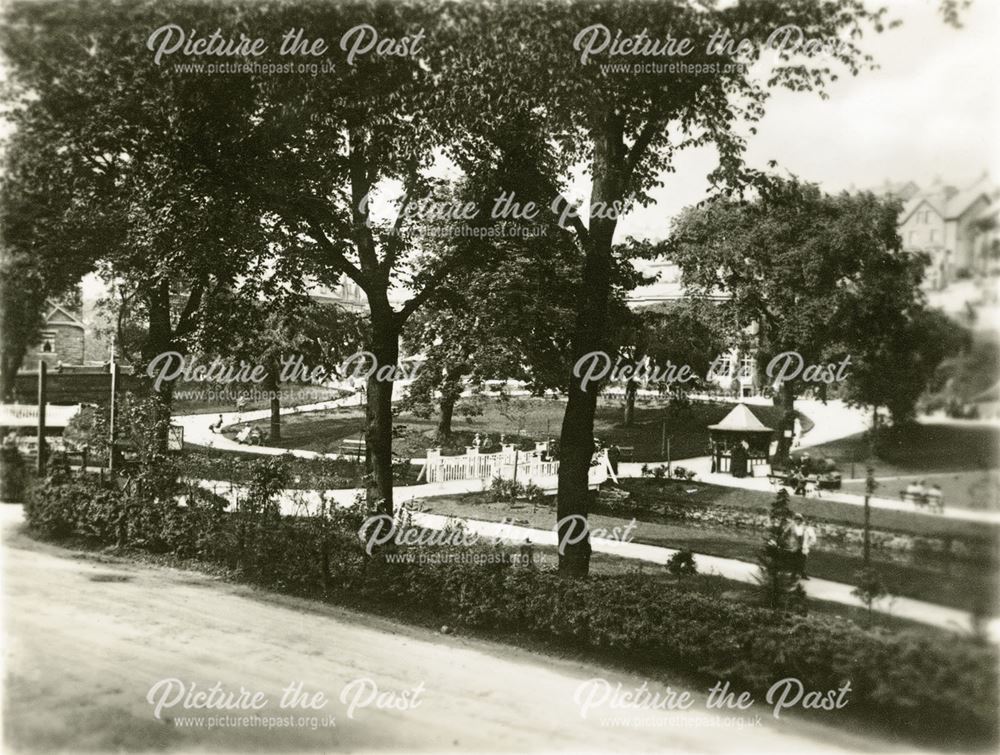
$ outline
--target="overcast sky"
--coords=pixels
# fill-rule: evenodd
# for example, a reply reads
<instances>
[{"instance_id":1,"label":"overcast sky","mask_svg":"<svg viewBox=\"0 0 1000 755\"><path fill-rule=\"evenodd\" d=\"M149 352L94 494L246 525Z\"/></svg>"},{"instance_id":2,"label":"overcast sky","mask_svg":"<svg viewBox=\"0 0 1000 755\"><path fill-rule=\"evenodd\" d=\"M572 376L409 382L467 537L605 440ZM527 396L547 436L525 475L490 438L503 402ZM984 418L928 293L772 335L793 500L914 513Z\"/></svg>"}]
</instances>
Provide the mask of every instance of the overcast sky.
<instances>
[{"instance_id":1,"label":"overcast sky","mask_svg":"<svg viewBox=\"0 0 1000 755\"><path fill-rule=\"evenodd\" d=\"M994 181L1000 180L1000 123L997 118L1000 95L1000 0L976 0L965 13L963 29L945 25L937 11L938 0L899 0L887 3L891 16L903 20L903 25L867 39L864 49L873 54L881 69L842 79L829 88L830 98L824 101L814 94L777 91L771 99L757 135L749 138L748 161L763 169L770 158L778 161L780 168L820 184L828 191L876 187L886 179L897 181L911 179L924 186L937 176L962 188L988 169ZM657 206L638 210L623 219L620 234L661 239L669 230L669 220L680 208L703 199L708 186L705 176L715 167L715 153L709 148L686 152L677 157L677 170L656 193Z\"/></svg>"}]
</instances>

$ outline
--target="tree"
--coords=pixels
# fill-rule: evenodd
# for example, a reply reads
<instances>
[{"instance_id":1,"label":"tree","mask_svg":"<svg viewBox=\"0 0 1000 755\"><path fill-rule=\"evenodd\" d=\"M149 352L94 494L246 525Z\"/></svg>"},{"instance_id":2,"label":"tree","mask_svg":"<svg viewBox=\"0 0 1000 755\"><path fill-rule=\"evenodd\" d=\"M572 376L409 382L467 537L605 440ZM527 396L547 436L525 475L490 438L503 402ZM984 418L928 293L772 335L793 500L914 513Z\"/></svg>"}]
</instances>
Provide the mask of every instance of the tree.
<instances>
[{"instance_id":1,"label":"tree","mask_svg":"<svg viewBox=\"0 0 1000 755\"><path fill-rule=\"evenodd\" d=\"M11 68L10 84L16 100L10 116L19 136L47 146L61 169L61 191L72 194L72 211L100 239L100 272L128 290L134 313L147 321L141 368L166 351L187 352L194 341L204 304L215 295L232 287L237 279L261 274L269 243L275 242L278 230L266 227L253 207L232 198L216 172L204 169L233 123L250 117L253 91L238 77L172 75L156 66L145 44L149 30L172 22L190 27L222 21L228 11L212 5L163 4L108 5L45 3L13 4L6 15L1 44ZM162 444L166 444L172 393L170 385L155 395ZM73 244L72 229L55 228L51 243Z\"/></svg>"},{"instance_id":2,"label":"tree","mask_svg":"<svg viewBox=\"0 0 1000 755\"><path fill-rule=\"evenodd\" d=\"M675 380L667 386L671 395L678 395L701 385L701 377L707 374L714 356L724 349L723 330L718 326L716 307L712 302L696 299L685 299L641 310L633 320L634 326L626 338L622 352L631 363L647 365L649 370ZM629 379L626 385L626 399L622 424L627 427L632 425L638 385L637 380ZM694 379L686 381L680 371L685 366Z\"/></svg>"},{"instance_id":3,"label":"tree","mask_svg":"<svg viewBox=\"0 0 1000 755\"><path fill-rule=\"evenodd\" d=\"M406 341L426 359L408 391L407 405L428 413L439 394L439 435L450 436L453 410L464 389L487 378L511 378L525 380L534 391L563 387L570 334L568 326L577 293L580 257L569 232L557 224L555 215L545 210L528 219L512 207L507 216L496 210L499 198L508 197L522 209L530 202L545 208L559 190L547 175L547 148L530 118L519 117L483 132L484 153L462 159L466 175L454 188L450 201L472 203L477 209L475 229L480 235L466 236L467 221L444 220L427 225L453 248L451 253L477 258L477 265L459 268L442 284L439 296L426 304L407 328Z\"/></svg>"},{"instance_id":4,"label":"tree","mask_svg":"<svg viewBox=\"0 0 1000 755\"><path fill-rule=\"evenodd\" d=\"M333 376L339 363L358 350L363 338L360 317L333 304L326 304L301 296L285 294L263 299L247 301L245 296L220 296L213 305L215 310L205 318L205 327L210 333L203 332L200 341L211 352L265 367L265 375L262 387L269 396L270 418L269 439L272 444L281 441L281 377L287 366L300 359L304 369L310 372L319 367L326 375Z\"/></svg>"},{"instance_id":5,"label":"tree","mask_svg":"<svg viewBox=\"0 0 1000 755\"><path fill-rule=\"evenodd\" d=\"M758 363L775 387L775 404L785 408L784 431L794 419L794 398L809 384L799 360L787 361L779 355L796 353L804 365L837 363L852 355L863 330L880 329L885 321L870 320L863 329L844 327L844 321L858 310L858 300L876 292L871 281L887 269L903 274L917 269L913 259L901 251L895 223L899 205L867 193L826 195L818 187L793 180L775 181L753 202L720 199L682 212L667 243L668 255L681 267L683 285L704 295L725 291L727 296L718 307L734 338L756 329L754 339ZM789 439L783 432L775 458L778 464L788 457ZM915 284L908 283L899 288L912 298Z\"/></svg>"},{"instance_id":6,"label":"tree","mask_svg":"<svg viewBox=\"0 0 1000 755\"><path fill-rule=\"evenodd\" d=\"M393 371L399 358L399 338L408 319L433 296L456 269L475 264L485 245L475 246L471 255L420 232L419 218L428 200L437 197L441 182L431 169L443 154L461 165L479 161L477 128L487 125L481 114L467 109L458 86L441 71L443 59L474 40L456 38L457 27L448 20L448 9L433 2L319 5L303 2L232 20L237 28L259 35L264 28L276 36L292 25L304 26L325 39L337 39L347 30L376 20L380 37L406 41L408 54L354 56L331 48L332 70L322 76L252 76L257 100L254 119L247 119L222 148L226 157L211 168L228 179L233 190L299 242L285 256L295 264L310 264L326 281L346 276L363 289L369 305L366 345L382 369L373 371L366 385L366 461L370 482L366 495L386 512L393 512L391 455ZM399 188L398 202L390 213L375 212L378 200L395 186ZM440 49L432 55L419 42L427 29ZM392 294L400 290L408 296L401 306L394 305Z\"/></svg>"},{"instance_id":7,"label":"tree","mask_svg":"<svg viewBox=\"0 0 1000 755\"><path fill-rule=\"evenodd\" d=\"M73 180L66 172L54 146L30 133L15 133L6 146L8 157L0 184L0 342L0 399L11 400L15 378L27 350L38 338L47 299L58 299L72 291L82 276L93 268L101 245L94 223L74 209L77 201Z\"/></svg>"},{"instance_id":8,"label":"tree","mask_svg":"<svg viewBox=\"0 0 1000 755\"><path fill-rule=\"evenodd\" d=\"M879 407L888 407L894 428L901 428L913 420L918 400L930 384L943 360L967 350L971 341L969 332L939 311L925 308L921 297L912 293L909 301L900 302L898 297L893 297L894 286L888 281L885 286L871 289L871 298L858 307L856 318L876 316L880 319L865 321L869 323L879 323L879 327L857 328L858 341L852 348L853 368L846 383L846 398L851 403L870 407L873 415L873 443L877 444L878 426L877 415Z\"/></svg>"},{"instance_id":9,"label":"tree","mask_svg":"<svg viewBox=\"0 0 1000 755\"><path fill-rule=\"evenodd\" d=\"M566 215L585 259L574 325L572 363L588 353L609 350L609 308L614 237L620 216L632 203L649 204L649 190L661 183L676 151L689 146L713 144L719 152L719 167L709 176L714 188L739 188L758 181L762 175L743 164L745 142L739 127L762 118L770 86L821 91L836 76L831 61L855 73L869 60L856 44L867 25L881 30L881 11L870 12L854 0L839 0L822 4L795 2L738 2L727 6L682 2L542 2L531 5L500 1L469 14L477 42L468 56L459 58L452 74L467 82L468 93L485 117L500 122L509 111L531 109L560 148L561 168L582 167L591 184L590 201L582 212ZM596 394L571 383L561 436L557 519L587 514L587 473L591 457ZM618 31L631 42L631 51L650 44L651 28L663 47L665 37L695 40L683 61L687 66L665 74L648 69L636 70L615 54L623 48L610 42ZM845 39L828 58L818 59L819 51L793 57L787 49L776 53L775 65L757 67L763 45L776 28L787 24L799 26L807 37ZM561 573L584 576L589 568L589 540L583 538L559 556ZM748 43L707 50L711 36L727 28ZM766 79L756 78L763 67Z\"/></svg>"}]
</instances>

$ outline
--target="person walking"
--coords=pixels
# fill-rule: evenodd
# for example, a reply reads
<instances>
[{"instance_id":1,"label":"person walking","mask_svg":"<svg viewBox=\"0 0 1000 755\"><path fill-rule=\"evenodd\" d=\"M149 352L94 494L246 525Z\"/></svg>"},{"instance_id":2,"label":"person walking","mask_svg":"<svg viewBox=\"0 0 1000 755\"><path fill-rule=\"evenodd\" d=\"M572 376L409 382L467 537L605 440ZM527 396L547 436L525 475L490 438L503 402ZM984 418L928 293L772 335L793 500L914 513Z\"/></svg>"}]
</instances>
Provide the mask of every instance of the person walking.
<instances>
[{"instance_id":1,"label":"person walking","mask_svg":"<svg viewBox=\"0 0 1000 755\"><path fill-rule=\"evenodd\" d=\"M794 521L791 530L793 550L793 571L802 579L809 579L806 570L807 557L816 540L815 530L805 520L801 513L796 513L793 518Z\"/></svg>"},{"instance_id":2,"label":"person walking","mask_svg":"<svg viewBox=\"0 0 1000 755\"><path fill-rule=\"evenodd\" d=\"M801 467L797 469L793 478L794 486L794 494L801 496L806 496L806 478L802 471Z\"/></svg>"}]
</instances>

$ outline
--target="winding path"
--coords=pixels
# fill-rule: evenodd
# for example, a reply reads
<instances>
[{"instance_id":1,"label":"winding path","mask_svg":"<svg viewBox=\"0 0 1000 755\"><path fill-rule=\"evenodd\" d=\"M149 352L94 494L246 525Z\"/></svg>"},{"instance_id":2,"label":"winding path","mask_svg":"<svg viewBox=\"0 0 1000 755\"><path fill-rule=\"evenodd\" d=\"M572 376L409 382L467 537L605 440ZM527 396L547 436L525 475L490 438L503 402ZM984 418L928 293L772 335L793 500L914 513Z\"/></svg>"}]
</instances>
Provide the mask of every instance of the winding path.
<instances>
[{"instance_id":1,"label":"winding path","mask_svg":"<svg viewBox=\"0 0 1000 755\"><path fill-rule=\"evenodd\" d=\"M903 597L891 597L876 604L875 610L925 624L963 633L972 631L973 617L966 611ZM800 447L815 445L862 432L866 426L863 414L835 402L825 405L818 401L800 401L804 413L818 420ZM278 455L289 453L303 458L338 457L311 451L243 445L212 432L208 425L217 420L218 414L180 416L175 420L185 428L185 441L248 454ZM487 487L484 480L459 481L395 487L395 496L400 505L411 507L420 499L480 491ZM282 510L289 514L307 513L324 500L350 506L361 490L287 490L282 497ZM656 564L665 564L677 550L663 547L592 538L594 551ZM541 545L557 545L555 532L462 518L469 529L487 537L496 537L501 527L508 538L521 543L526 539ZM695 553L695 559L701 571L749 584L756 581L757 565L748 562ZM901 501L872 497L872 507L1000 525L1000 513L949 508L942 514L933 514ZM815 599L852 606L864 606L852 593L854 585L812 578L803 583L807 595ZM702 460L706 470L698 475L701 481L732 487L772 492L775 487L765 478L737 478L708 472L708 457L683 460L684 465L697 471ZM333 401L282 410L286 414L357 405L357 395ZM438 530L456 519L417 511L413 515L414 523ZM269 417L268 409L251 412L222 414L224 424ZM203 487L230 498L239 492L239 487L225 482L203 480ZM823 499L863 506L863 497L824 491ZM620 477L639 477L643 464L627 463L620 466ZM1000 644L1000 617L987 623L987 635Z\"/></svg>"}]
</instances>

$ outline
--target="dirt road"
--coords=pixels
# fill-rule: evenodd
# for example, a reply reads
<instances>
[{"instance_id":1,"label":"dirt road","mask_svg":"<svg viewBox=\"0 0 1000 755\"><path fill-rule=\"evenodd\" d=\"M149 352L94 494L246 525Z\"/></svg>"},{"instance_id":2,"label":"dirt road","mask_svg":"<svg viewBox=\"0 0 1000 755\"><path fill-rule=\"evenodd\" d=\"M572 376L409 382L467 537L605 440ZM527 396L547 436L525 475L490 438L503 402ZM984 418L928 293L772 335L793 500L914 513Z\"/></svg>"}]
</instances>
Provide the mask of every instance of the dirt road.
<instances>
[{"instance_id":1,"label":"dirt road","mask_svg":"<svg viewBox=\"0 0 1000 755\"><path fill-rule=\"evenodd\" d=\"M797 752L870 750L874 743L810 721L774 720L766 707L740 713L748 723L759 713L762 725L743 728L690 724L706 716L703 689L689 713L617 710L598 705L583 719L573 694L584 680L600 678L634 689L645 680L606 668L394 623L310 602L284 598L225 583L200 573L153 567L37 543L20 533L20 507L0 505L4 544L3 582L6 669L4 713L6 751L373 751L533 751ZM259 710L184 709L178 700L193 682L198 692L222 683L214 699L237 703L241 688L267 706ZM324 706L279 708L283 689L298 681L308 695L325 692ZM611 716L657 720L646 726L607 725ZM163 704L159 720L146 695L164 679L153 700ZM664 694L664 684L650 682L650 689Z\"/></svg>"}]
</instances>

